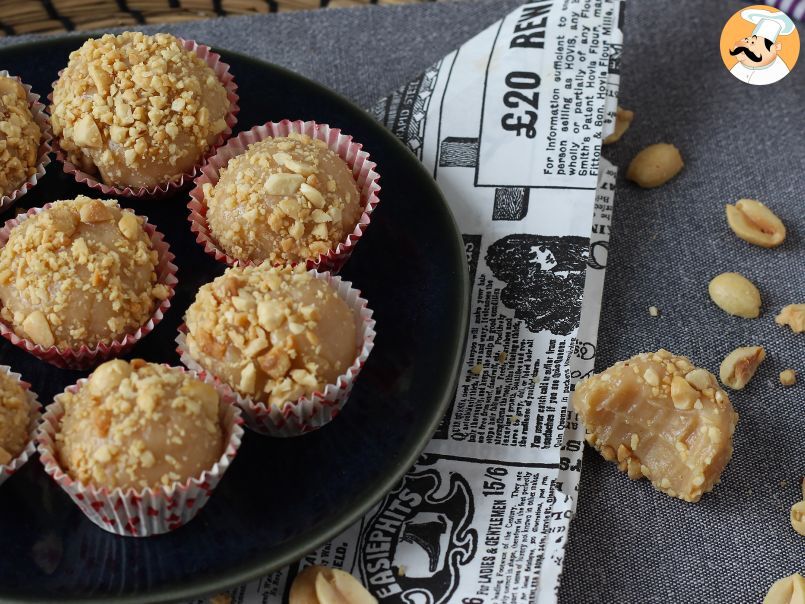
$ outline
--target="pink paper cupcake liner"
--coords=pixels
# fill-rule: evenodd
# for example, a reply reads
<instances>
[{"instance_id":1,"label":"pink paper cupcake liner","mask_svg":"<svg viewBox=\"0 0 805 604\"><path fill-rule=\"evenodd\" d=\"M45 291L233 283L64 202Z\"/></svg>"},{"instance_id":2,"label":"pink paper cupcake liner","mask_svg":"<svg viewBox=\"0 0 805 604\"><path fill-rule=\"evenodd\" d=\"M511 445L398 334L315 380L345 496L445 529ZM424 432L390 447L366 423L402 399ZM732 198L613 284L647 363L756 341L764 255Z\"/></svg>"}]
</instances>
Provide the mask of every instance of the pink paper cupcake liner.
<instances>
[{"instance_id":1,"label":"pink paper cupcake liner","mask_svg":"<svg viewBox=\"0 0 805 604\"><path fill-rule=\"evenodd\" d=\"M297 436L320 428L334 419L346 403L358 376L374 346L375 332L375 322L372 318L373 311L369 309L367 301L360 296L360 291L351 287L351 283L327 272L322 273L313 270L308 271L317 278L325 280L335 288L341 298L349 305L356 317L356 333L359 344L355 362L332 384L328 384L322 392L317 392L294 401L289 401L280 406L266 404L243 396L214 375L214 381L229 392L243 411L247 427L261 434L279 437ZM186 325L181 325L176 341L181 363L203 376L212 375L189 354L186 342Z\"/></svg>"},{"instance_id":2,"label":"pink paper cupcake liner","mask_svg":"<svg viewBox=\"0 0 805 604\"><path fill-rule=\"evenodd\" d=\"M231 135L236 122L239 110L237 88L234 77L229 71L229 65L221 61L221 57L207 46L199 44L194 41L177 38L186 50L195 52L212 69L227 92L230 108L226 118L227 128L216 139L210 148L191 171L170 182L150 187L121 187L108 185L97 180L96 176L86 173L69 161L59 145L58 137L54 137L53 144L57 159L62 163L64 172L73 175L76 181L101 192L106 195L114 195L135 198L157 198L162 197L182 188L199 173L200 168ZM47 98L52 103L53 98L52 91ZM57 75L62 76L63 69Z\"/></svg>"},{"instance_id":3,"label":"pink paper cupcake liner","mask_svg":"<svg viewBox=\"0 0 805 604\"><path fill-rule=\"evenodd\" d=\"M0 76L16 79L26 91L28 103L33 118L42 133L39 147L37 164L35 173L26 180L23 184L10 194L0 197L0 213L12 206L32 188L36 185L46 172L46 166L51 162L50 157L52 138L51 124L44 105L39 102L40 95L33 93L31 86L26 84L18 77L10 75L7 70L0 70Z\"/></svg>"},{"instance_id":4,"label":"pink paper cupcake liner","mask_svg":"<svg viewBox=\"0 0 805 604\"><path fill-rule=\"evenodd\" d=\"M340 129L313 122L283 120L279 122L270 122L239 134L218 150L201 169L201 173L194 181L194 186L190 194L191 200L188 204L191 229L196 235L196 240L208 254L230 266L260 264L249 261L241 261L229 255L220 247L211 231L206 218L207 206L204 198L203 185L208 183L217 184L221 171L232 158L245 152L249 145L273 137L283 137L293 133L300 133L326 142L330 150L338 154L351 169L361 194L362 214L352 233L334 249L306 261L306 268L337 273L342 268L370 223L371 215L379 201L378 194L380 190L379 175L375 170L376 164L370 160L369 154L362 150L362 145L353 141L352 137L342 133Z\"/></svg>"},{"instance_id":5,"label":"pink paper cupcake liner","mask_svg":"<svg viewBox=\"0 0 805 604\"><path fill-rule=\"evenodd\" d=\"M216 384L214 380L199 376L193 372L188 372L214 386L221 397L219 420L225 432L226 447L217 463L210 469L182 483L176 483L168 487L124 490L120 488L111 490L82 483L71 478L59 465L55 448L56 436L64 411L61 400L65 393L57 395L46 411L36 437L40 458L46 472L70 497L73 501L92 522L106 531L122 536L143 537L165 533L176 529L193 519L204 506L235 457L244 434L240 409L235 405L230 393ZM82 379L66 389L74 394L87 380Z\"/></svg>"},{"instance_id":6,"label":"pink paper cupcake liner","mask_svg":"<svg viewBox=\"0 0 805 604\"><path fill-rule=\"evenodd\" d=\"M177 282L176 274L179 268L173 263L175 257L161 233L146 220L142 226L151 241L152 248L158 252L157 284L164 284L168 289L168 296L158 304L149 320L136 331L110 343L99 343L92 347L84 345L78 348L59 349L55 346L47 348L19 336L10 324L0 317L0 335L16 346L41 359L61 368L80 369L87 369L113 357L118 357L132 348L138 341L151 332L162 319L170 307ZM7 243L12 229L28 218L51 207L51 203L39 208L32 208L27 212L7 221L0 231L0 249Z\"/></svg>"},{"instance_id":7,"label":"pink paper cupcake liner","mask_svg":"<svg viewBox=\"0 0 805 604\"><path fill-rule=\"evenodd\" d=\"M28 442L22 452L5 465L0 464L0 486L24 465L36 451L35 433L41 418L41 407L36 395L30 388L30 384L22 380L20 374L13 372L9 366L4 365L0 365L0 370L16 380L26 392L27 400L31 413L28 430L30 437Z\"/></svg>"}]
</instances>

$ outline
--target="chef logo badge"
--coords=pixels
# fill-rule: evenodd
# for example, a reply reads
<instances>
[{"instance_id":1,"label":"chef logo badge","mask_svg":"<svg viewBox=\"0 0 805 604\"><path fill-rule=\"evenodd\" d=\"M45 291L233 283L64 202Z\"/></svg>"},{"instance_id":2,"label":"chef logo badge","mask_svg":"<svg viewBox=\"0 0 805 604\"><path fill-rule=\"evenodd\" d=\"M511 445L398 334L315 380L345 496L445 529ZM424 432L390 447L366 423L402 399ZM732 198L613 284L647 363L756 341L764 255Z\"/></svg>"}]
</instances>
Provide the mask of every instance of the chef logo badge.
<instances>
[{"instance_id":1,"label":"chef logo badge","mask_svg":"<svg viewBox=\"0 0 805 604\"><path fill-rule=\"evenodd\" d=\"M782 11L768 6L756 5L737 12L728 20L722 32L720 46L722 59L732 75L743 82L754 85L766 85L774 83L782 79L793 69L799 55L800 43L798 32L792 19Z\"/></svg>"}]
</instances>

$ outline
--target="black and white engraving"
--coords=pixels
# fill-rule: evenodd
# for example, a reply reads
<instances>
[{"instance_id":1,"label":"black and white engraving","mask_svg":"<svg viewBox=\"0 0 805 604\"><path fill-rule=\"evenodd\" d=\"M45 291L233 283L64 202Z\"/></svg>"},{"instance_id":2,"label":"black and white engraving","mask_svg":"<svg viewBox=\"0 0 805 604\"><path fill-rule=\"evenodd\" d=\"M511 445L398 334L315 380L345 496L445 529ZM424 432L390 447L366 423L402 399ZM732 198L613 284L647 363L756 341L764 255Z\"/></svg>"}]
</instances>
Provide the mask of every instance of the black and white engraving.
<instances>
[{"instance_id":1,"label":"black and white engraving","mask_svg":"<svg viewBox=\"0 0 805 604\"><path fill-rule=\"evenodd\" d=\"M506 307L515 311L515 316L524 321L532 333L546 330L556 335L568 335L578 326L584 287L586 265L589 248L589 239L577 236L544 236L528 234L513 234L496 241L487 250L486 263L497 279L506 283L501 295L501 300Z\"/></svg>"}]
</instances>

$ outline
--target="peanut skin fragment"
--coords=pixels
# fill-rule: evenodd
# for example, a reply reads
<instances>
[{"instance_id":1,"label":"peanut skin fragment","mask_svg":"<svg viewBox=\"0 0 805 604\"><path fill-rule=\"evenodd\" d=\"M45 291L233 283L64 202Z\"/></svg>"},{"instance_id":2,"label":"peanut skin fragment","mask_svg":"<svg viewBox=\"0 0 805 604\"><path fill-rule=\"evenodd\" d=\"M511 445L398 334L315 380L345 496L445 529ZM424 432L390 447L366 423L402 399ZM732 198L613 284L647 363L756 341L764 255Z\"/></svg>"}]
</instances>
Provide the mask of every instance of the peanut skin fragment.
<instances>
[{"instance_id":1,"label":"peanut skin fragment","mask_svg":"<svg viewBox=\"0 0 805 604\"><path fill-rule=\"evenodd\" d=\"M738 418L725 392L720 389L714 376L705 370L694 367L687 358L675 356L663 349L655 353L644 353L618 363L599 374L589 377L578 384L570 402L586 424L588 442L601 452L603 457L618 464L618 468L634 479L647 477L654 487L671 496L691 502L697 501L717 483L732 454L732 437Z\"/></svg>"}]
</instances>

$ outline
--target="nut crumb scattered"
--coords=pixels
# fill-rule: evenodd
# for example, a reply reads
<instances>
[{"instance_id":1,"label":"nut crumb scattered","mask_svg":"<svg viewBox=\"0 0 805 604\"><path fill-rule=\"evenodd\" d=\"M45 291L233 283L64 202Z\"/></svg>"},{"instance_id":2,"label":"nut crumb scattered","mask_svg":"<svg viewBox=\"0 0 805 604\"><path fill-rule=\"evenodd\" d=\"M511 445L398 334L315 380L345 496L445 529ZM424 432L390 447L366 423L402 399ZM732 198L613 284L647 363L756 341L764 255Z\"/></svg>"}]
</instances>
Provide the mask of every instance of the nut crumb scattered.
<instances>
[{"instance_id":1,"label":"nut crumb scattered","mask_svg":"<svg viewBox=\"0 0 805 604\"><path fill-rule=\"evenodd\" d=\"M508 357L508 355L505 351L501 351L498 355L498 363L503 364L505 363Z\"/></svg>"},{"instance_id":2,"label":"nut crumb scattered","mask_svg":"<svg viewBox=\"0 0 805 604\"><path fill-rule=\"evenodd\" d=\"M791 386L795 385L797 381L796 374L795 370L791 369L787 369L779 373L779 379L780 383L784 386Z\"/></svg>"},{"instance_id":3,"label":"nut crumb scattered","mask_svg":"<svg viewBox=\"0 0 805 604\"><path fill-rule=\"evenodd\" d=\"M478 363L470 369L470 372L476 375L480 375L481 374L483 370L483 366L479 363Z\"/></svg>"},{"instance_id":4,"label":"nut crumb scattered","mask_svg":"<svg viewBox=\"0 0 805 604\"><path fill-rule=\"evenodd\" d=\"M655 306L649 306L648 311L650 316L655 317L659 316L660 312L658 308Z\"/></svg>"},{"instance_id":5,"label":"nut crumb scattered","mask_svg":"<svg viewBox=\"0 0 805 604\"><path fill-rule=\"evenodd\" d=\"M214 596L209 599L209 604L231 604L232 598L229 593L221 593Z\"/></svg>"}]
</instances>

